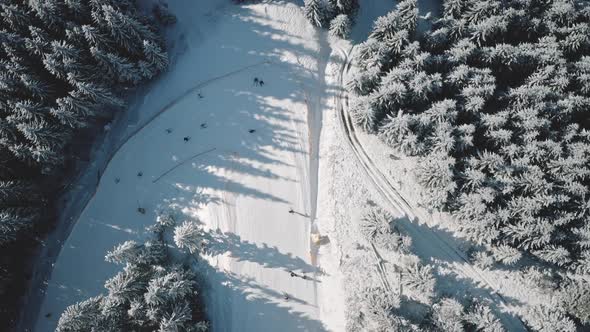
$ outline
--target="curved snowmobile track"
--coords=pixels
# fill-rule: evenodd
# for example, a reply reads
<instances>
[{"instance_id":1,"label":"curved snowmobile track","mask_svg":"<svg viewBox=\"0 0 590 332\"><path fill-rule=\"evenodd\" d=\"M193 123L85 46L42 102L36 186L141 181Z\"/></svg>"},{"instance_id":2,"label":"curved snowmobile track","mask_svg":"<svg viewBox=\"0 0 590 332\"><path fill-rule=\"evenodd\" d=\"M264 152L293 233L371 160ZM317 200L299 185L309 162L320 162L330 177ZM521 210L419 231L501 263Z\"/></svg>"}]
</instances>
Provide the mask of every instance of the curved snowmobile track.
<instances>
[{"instance_id":1,"label":"curved snowmobile track","mask_svg":"<svg viewBox=\"0 0 590 332\"><path fill-rule=\"evenodd\" d=\"M454 271L458 277L473 281L485 287L478 287L479 292L484 291L483 295L498 307L507 307L507 300L497 292L498 287L484 276L478 268L471 265L465 254L455 248L429 227L421 227L416 224L417 218L413 207L395 188L387 178L379 169L364 148L357 136L355 128L349 114L345 109L348 105L348 96L343 84L344 74L350 69L352 62L350 55L354 46L347 52L341 49L343 60L339 80L341 91L336 97L337 116L346 142L367 179L387 204L387 209L398 214L404 214L410 222L396 224L400 229L412 237L415 243L419 240L426 242L431 248L435 248L451 262L460 262L462 266L458 266ZM503 311L496 311L507 331L527 331L526 325L519 317ZM391 290L384 266L376 247L372 245L373 250L378 260L379 275L387 289ZM428 256L417 253L422 258L428 258Z\"/></svg>"}]
</instances>

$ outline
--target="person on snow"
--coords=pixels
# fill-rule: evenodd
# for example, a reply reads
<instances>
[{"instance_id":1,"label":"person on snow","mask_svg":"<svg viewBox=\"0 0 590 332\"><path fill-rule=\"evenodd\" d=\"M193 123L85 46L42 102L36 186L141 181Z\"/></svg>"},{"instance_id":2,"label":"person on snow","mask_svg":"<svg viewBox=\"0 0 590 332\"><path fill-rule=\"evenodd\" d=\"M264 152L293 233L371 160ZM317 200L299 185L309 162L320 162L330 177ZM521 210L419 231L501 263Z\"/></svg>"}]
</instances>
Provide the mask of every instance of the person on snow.
<instances>
[{"instance_id":1,"label":"person on snow","mask_svg":"<svg viewBox=\"0 0 590 332\"><path fill-rule=\"evenodd\" d=\"M188 142L190 140L190 136L186 136L183 138L184 142Z\"/></svg>"},{"instance_id":2,"label":"person on snow","mask_svg":"<svg viewBox=\"0 0 590 332\"><path fill-rule=\"evenodd\" d=\"M259 84L259 80L256 76L253 81L253 85L258 86Z\"/></svg>"},{"instance_id":3,"label":"person on snow","mask_svg":"<svg viewBox=\"0 0 590 332\"><path fill-rule=\"evenodd\" d=\"M260 86L263 86L264 85L264 81L262 80L260 80L259 83Z\"/></svg>"},{"instance_id":4,"label":"person on snow","mask_svg":"<svg viewBox=\"0 0 590 332\"><path fill-rule=\"evenodd\" d=\"M290 297L288 296L290 295L285 292L283 295L285 300L289 300Z\"/></svg>"},{"instance_id":5,"label":"person on snow","mask_svg":"<svg viewBox=\"0 0 590 332\"><path fill-rule=\"evenodd\" d=\"M296 212L292 209L294 208L290 208L289 213L292 214Z\"/></svg>"},{"instance_id":6,"label":"person on snow","mask_svg":"<svg viewBox=\"0 0 590 332\"><path fill-rule=\"evenodd\" d=\"M290 276L293 277L298 275L292 271L288 271L290 272Z\"/></svg>"}]
</instances>

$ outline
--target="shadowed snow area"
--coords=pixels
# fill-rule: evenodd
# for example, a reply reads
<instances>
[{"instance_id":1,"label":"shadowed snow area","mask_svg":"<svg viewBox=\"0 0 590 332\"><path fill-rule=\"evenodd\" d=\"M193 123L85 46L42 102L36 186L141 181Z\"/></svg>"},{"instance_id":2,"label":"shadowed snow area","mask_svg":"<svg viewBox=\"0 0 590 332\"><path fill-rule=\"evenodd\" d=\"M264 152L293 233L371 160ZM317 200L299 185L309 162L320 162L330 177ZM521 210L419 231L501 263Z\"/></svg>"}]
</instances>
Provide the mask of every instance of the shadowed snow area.
<instances>
[{"instance_id":1,"label":"shadowed snow area","mask_svg":"<svg viewBox=\"0 0 590 332\"><path fill-rule=\"evenodd\" d=\"M179 15L175 48L178 53L170 69L130 111L137 114L138 121L173 101L173 105L131 137L116 154L103 174L95 196L84 210L63 247L47 286L46 296L36 325L36 331L52 331L61 313L68 305L103 292L104 281L115 274L119 267L104 261L104 254L120 242L145 237L144 227L152 224L158 210L173 209L183 219L199 220L209 231L214 243L207 253L209 288L206 293L208 309L215 331L319 331L332 329L324 317L320 320L318 297L319 280L306 280L289 277L288 269L313 276L315 268L310 255L310 228L314 218L317 193L317 148L321 123L321 102L333 88L325 85L324 73L330 52L326 36L309 25L297 5L278 2L236 6L227 1L200 1L191 4L181 1L171 4L171 10ZM254 77L264 81L263 87L254 84ZM177 99L199 83L200 88ZM138 212L138 206L146 209L145 215ZM283 297L284 291L292 297L287 301ZM287 213L291 207L299 213Z\"/></svg>"}]
</instances>

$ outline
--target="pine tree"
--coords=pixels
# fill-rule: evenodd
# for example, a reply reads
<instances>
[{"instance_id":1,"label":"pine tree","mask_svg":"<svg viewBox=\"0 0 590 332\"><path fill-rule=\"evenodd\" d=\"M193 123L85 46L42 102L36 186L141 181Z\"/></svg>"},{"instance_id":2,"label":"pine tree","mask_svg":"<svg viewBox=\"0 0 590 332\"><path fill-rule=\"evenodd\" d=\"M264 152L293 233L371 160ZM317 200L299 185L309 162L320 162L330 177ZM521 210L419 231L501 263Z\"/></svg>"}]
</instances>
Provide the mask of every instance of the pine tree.
<instances>
[{"instance_id":1,"label":"pine tree","mask_svg":"<svg viewBox=\"0 0 590 332\"><path fill-rule=\"evenodd\" d=\"M420 158L414 173L419 184L426 188L428 195L425 203L435 208L441 207L447 203L448 195L454 192L457 186L454 179L454 171L455 159L443 153L435 153L427 157Z\"/></svg>"},{"instance_id":2,"label":"pine tree","mask_svg":"<svg viewBox=\"0 0 590 332\"><path fill-rule=\"evenodd\" d=\"M556 297L556 302L570 315L579 319L581 323L586 325L590 324L590 286L587 282L581 281L572 281L560 290Z\"/></svg>"},{"instance_id":3,"label":"pine tree","mask_svg":"<svg viewBox=\"0 0 590 332\"><path fill-rule=\"evenodd\" d=\"M150 41L156 40L155 34L151 31L149 27L141 23L137 18L128 15L109 5L104 5L101 7L100 14L109 30L110 34L114 39L116 43L129 52L135 54L141 53L142 49L141 43L145 40Z\"/></svg>"},{"instance_id":4,"label":"pine tree","mask_svg":"<svg viewBox=\"0 0 590 332\"><path fill-rule=\"evenodd\" d=\"M6 208L0 209L0 246L10 243L18 239L21 233L34 227L35 223L39 221L41 217L40 211L38 208L30 207L20 207L16 208ZM3 194L6 194L5 189Z\"/></svg>"},{"instance_id":5,"label":"pine tree","mask_svg":"<svg viewBox=\"0 0 590 332\"><path fill-rule=\"evenodd\" d=\"M191 254L198 253L202 245L203 237L203 233L201 229L197 223L190 221L186 221L181 225L176 227L174 233L174 241L177 246L182 249L187 248Z\"/></svg>"},{"instance_id":6,"label":"pine tree","mask_svg":"<svg viewBox=\"0 0 590 332\"><path fill-rule=\"evenodd\" d=\"M330 21L330 29L329 31L332 36L338 37L346 39L349 35L351 31L351 22L347 14L340 14Z\"/></svg>"},{"instance_id":7,"label":"pine tree","mask_svg":"<svg viewBox=\"0 0 590 332\"><path fill-rule=\"evenodd\" d=\"M528 311L525 319L529 326L533 328L535 331L544 332L556 331L571 332L576 331L576 324L562 312L558 310L551 309L543 305L538 305L536 306L532 306Z\"/></svg>"},{"instance_id":8,"label":"pine tree","mask_svg":"<svg viewBox=\"0 0 590 332\"><path fill-rule=\"evenodd\" d=\"M365 101L366 99L359 99L351 106L350 111L353 122L366 132L372 132L375 125L376 119L375 112L369 103Z\"/></svg>"},{"instance_id":9,"label":"pine tree","mask_svg":"<svg viewBox=\"0 0 590 332\"><path fill-rule=\"evenodd\" d=\"M68 81L76 87L82 95L88 97L95 102L100 104L116 106L120 107L124 104L122 100L112 94L112 92L106 87L93 83L85 82L81 81L72 74L70 72L67 77L68 77Z\"/></svg>"},{"instance_id":10,"label":"pine tree","mask_svg":"<svg viewBox=\"0 0 590 332\"><path fill-rule=\"evenodd\" d=\"M522 253L518 250L507 245L501 245L499 246L495 246L491 248L492 255L496 261L501 262L507 265L512 265L518 262L522 257Z\"/></svg>"},{"instance_id":11,"label":"pine tree","mask_svg":"<svg viewBox=\"0 0 590 332\"><path fill-rule=\"evenodd\" d=\"M98 325L97 322L100 318L100 305L103 300L103 296L97 296L75 304L68 307L61 316L57 325L56 332L78 332L87 331Z\"/></svg>"},{"instance_id":12,"label":"pine tree","mask_svg":"<svg viewBox=\"0 0 590 332\"><path fill-rule=\"evenodd\" d=\"M568 250L562 246L548 245L544 249L533 251L533 254L544 260L558 265L559 266L563 266L571 262L570 254Z\"/></svg>"},{"instance_id":13,"label":"pine tree","mask_svg":"<svg viewBox=\"0 0 590 332\"><path fill-rule=\"evenodd\" d=\"M25 122L19 123L16 127L27 139L37 147L41 149L50 149L55 151L62 150L64 147L70 134L69 132L57 126L48 124L48 123L41 121L32 121L30 122Z\"/></svg>"},{"instance_id":14,"label":"pine tree","mask_svg":"<svg viewBox=\"0 0 590 332\"><path fill-rule=\"evenodd\" d=\"M442 331L449 332L463 332L464 330L463 324L464 308L458 301L452 298L444 298L433 305L433 317L432 317L434 325Z\"/></svg>"},{"instance_id":15,"label":"pine tree","mask_svg":"<svg viewBox=\"0 0 590 332\"><path fill-rule=\"evenodd\" d=\"M145 288L145 283L140 273L134 269L127 267L124 271L120 272L112 278L106 281L104 285L108 292L108 299L114 299L118 302L130 303L135 298L141 295Z\"/></svg>"},{"instance_id":16,"label":"pine tree","mask_svg":"<svg viewBox=\"0 0 590 332\"><path fill-rule=\"evenodd\" d=\"M136 84L140 82L142 78L132 63L128 60L115 54L103 52L103 51L95 47L91 47L90 52L97 61L105 76L116 80L121 83L127 83Z\"/></svg>"},{"instance_id":17,"label":"pine tree","mask_svg":"<svg viewBox=\"0 0 590 332\"><path fill-rule=\"evenodd\" d=\"M494 314L489 307L481 303L477 303L470 308L465 316L465 320L476 327L478 331L479 330L487 332L504 332L505 330L502 325L500 321Z\"/></svg>"},{"instance_id":18,"label":"pine tree","mask_svg":"<svg viewBox=\"0 0 590 332\"><path fill-rule=\"evenodd\" d=\"M29 16L24 8L14 4L10 5L6 4L1 4L2 11L0 14L4 22L8 24L13 31L18 32L22 32L27 31L27 28L31 25L31 21Z\"/></svg>"},{"instance_id":19,"label":"pine tree","mask_svg":"<svg viewBox=\"0 0 590 332\"><path fill-rule=\"evenodd\" d=\"M392 233L391 224L393 217L386 211L380 208L376 207L371 207L364 213L359 223L359 228L361 233L368 241L372 241L377 235L382 234L388 234L388 235Z\"/></svg>"},{"instance_id":20,"label":"pine tree","mask_svg":"<svg viewBox=\"0 0 590 332\"><path fill-rule=\"evenodd\" d=\"M304 11L306 17L314 26L319 27L323 26L326 19L326 9L320 0L305 0Z\"/></svg>"},{"instance_id":21,"label":"pine tree","mask_svg":"<svg viewBox=\"0 0 590 332\"><path fill-rule=\"evenodd\" d=\"M162 51L162 49L155 43L151 41L145 40L143 42L143 53L146 60L149 65L153 67L155 72L161 72L167 68L168 64L168 57L166 53Z\"/></svg>"},{"instance_id":22,"label":"pine tree","mask_svg":"<svg viewBox=\"0 0 590 332\"><path fill-rule=\"evenodd\" d=\"M429 265L424 266L418 263L415 263L405 267L402 276L402 283L404 287L410 290L412 297L419 301L429 305L432 301L434 297L434 290L436 283L436 279L434 276L432 267Z\"/></svg>"},{"instance_id":23,"label":"pine tree","mask_svg":"<svg viewBox=\"0 0 590 332\"><path fill-rule=\"evenodd\" d=\"M328 0L329 3L331 8L336 15L344 14L349 16L350 17L354 16L359 7L358 0Z\"/></svg>"}]
</instances>

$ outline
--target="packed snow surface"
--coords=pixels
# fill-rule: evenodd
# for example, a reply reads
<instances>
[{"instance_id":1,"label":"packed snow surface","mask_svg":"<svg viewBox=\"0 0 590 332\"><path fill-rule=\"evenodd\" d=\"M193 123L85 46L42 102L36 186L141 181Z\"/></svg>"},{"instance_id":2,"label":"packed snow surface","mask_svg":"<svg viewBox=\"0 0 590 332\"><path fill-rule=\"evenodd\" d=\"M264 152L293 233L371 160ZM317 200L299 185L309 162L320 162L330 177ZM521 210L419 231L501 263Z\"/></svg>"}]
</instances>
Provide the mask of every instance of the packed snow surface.
<instances>
[{"instance_id":1,"label":"packed snow surface","mask_svg":"<svg viewBox=\"0 0 590 332\"><path fill-rule=\"evenodd\" d=\"M145 237L144 227L153 223L158 212L171 209L177 212L178 220L199 220L206 229L219 233L219 240L206 259L211 263L206 300L213 326L219 331L302 331L342 330L343 312L340 306L322 307L318 293L337 303L343 303L337 282L329 282L334 276L316 274L316 267L323 259L310 241L310 234L320 228L315 220L318 179L318 152L322 104L329 90L324 80L331 50L326 33L315 29L306 21L298 5L276 2L237 6L228 1L211 0L190 4L181 1L171 3L171 10L179 15L175 48L179 54L170 69L134 107L138 115L136 132L113 157L101 178L96 193L84 210L61 251L47 285L46 295L35 326L35 331L52 331L61 313L69 305L104 291L103 283L121 268L104 261L105 253L119 243ZM290 277L289 271L308 274L309 279ZM264 81L264 85L255 84L254 78Z\"/></svg>"}]
</instances>

